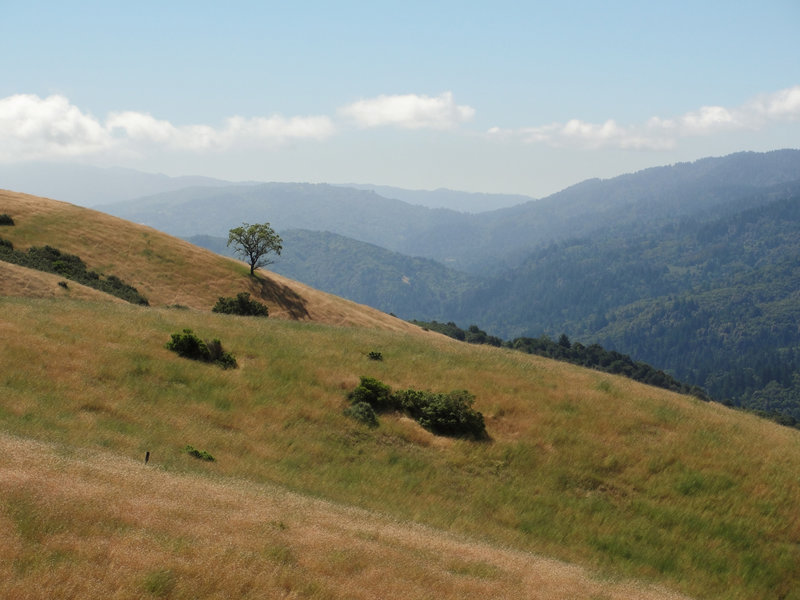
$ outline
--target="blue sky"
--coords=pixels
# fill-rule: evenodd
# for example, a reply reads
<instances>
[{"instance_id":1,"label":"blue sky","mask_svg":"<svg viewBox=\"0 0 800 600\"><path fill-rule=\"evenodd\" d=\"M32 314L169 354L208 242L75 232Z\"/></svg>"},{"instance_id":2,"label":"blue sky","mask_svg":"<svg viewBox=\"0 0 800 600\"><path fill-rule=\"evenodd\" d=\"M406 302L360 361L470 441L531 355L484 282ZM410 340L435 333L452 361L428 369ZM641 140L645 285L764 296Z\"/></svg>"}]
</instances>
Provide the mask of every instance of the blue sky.
<instances>
[{"instance_id":1,"label":"blue sky","mask_svg":"<svg viewBox=\"0 0 800 600\"><path fill-rule=\"evenodd\" d=\"M377 183L415 188L521 193L540 197L590 177L609 177L647 167L746 150L761 151L800 146L800 8L798 0L631 2L415 2L47 2L0 0L0 163L45 161L128 167L173 175L203 175L239 180Z\"/></svg>"}]
</instances>

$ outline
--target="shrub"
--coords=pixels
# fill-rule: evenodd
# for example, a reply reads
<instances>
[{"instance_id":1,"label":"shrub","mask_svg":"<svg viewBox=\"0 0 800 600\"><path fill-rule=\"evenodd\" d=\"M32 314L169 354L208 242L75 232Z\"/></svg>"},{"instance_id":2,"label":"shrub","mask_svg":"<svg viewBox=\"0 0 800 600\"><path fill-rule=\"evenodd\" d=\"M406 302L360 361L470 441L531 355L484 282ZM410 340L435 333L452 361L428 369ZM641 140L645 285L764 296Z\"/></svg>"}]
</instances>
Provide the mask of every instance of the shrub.
<instances>
[{"instance_id":1,"label":"shrub","mask_svg":"<svg viewBox=\"0 0 800 600\"><path fill-rule=\"evenodd\" d=\"M400 408L392 394L389 386L373 378L361 376L360 383L348 396L352 404L365 403L371 406L374 411L379 412L384 412Z\"/></svg>"},{"instance_id":2,"label":"shrub","mask_svg":"<svg viewBox=\"0 0 800 600\"><path fill-rule=\"evenodd\" d=\"M204 450L199 450L190 445L185 446L185 450L189 455L204 461L214 462L215 458L211 454Z\"/></svg>"},{"instance_id":3,"label":"shrub","mask_svg":"<svg viewBox=\"0 0 800 600\"><path fill-rule=\"evenodd\" d=\"M208 349L210 357L210 361L215 363L225 369L238 367L235 357L230 353L223 349L220 340L214 339L210 341L206 341L206 345Z\"/></svg>"},{"instance_id":4,"label":"shrub","mask_svg":"<svg viewBox=\"0 0 800 600\"><path fill-rule=\"evenodd\" d=\"M235 298L229 297L220 297L211 312L244 316L257 316L268 317L268 307L264 304L255 300L250 300L250 294L246 292L240 292Z\"/></svg>"},{"instance_id":5,"label":"shrub","mask_svg":"<svg viewBox=\"0 0 800 600\"><path fill-rule=\"evenodd\" d=\"M12 244L4 240L0 240L0 253L5 261L41 271L55 273L77 282L116 296L132 303L147 306L150 302L135 289L112 274L103 280L95 271L88 271L85 263L77 256L64 253L56 248L49 246L28 248L27 252L15 251Z\"/></svg>"},{"instance_id":6,"label":"shrub","mask_svg":"<svg viewBox=\"0 0 800 600\"><path fill-rule=\"evenodd\" d=\"M171 339L166 345L166 348L175 352L181 357L208 362L210 362L210 353L205 342L196 336L191 329L184 329L182 333L172 334Z\"/></svg>"},{"instance_id":7,"label":"shrub","mask_svg":"<svg viewBox=\"0 0 800 600\"><path fill-rule=\"evenodd\" d=\"M368 358L371 360L380 361L384 360L383 359L381 352L371 351L368 354Z\"/></svg>"},{"instance_id":8,"label":"shrub","mask_svg":"<svg viewBox=\"0 0 800 600\"><path fill-rule=\"evenodd\" d=\"M425 400L419 408L418 422L425 428L440 435L459 436L467 436L476 439L485 439L487 435L483 415L471 408L475 397L464 389L445 394L437 393L427 393Z\"/></svg>"},{"instance_id":9,"label":"shrub","mask_svg":"<svg viewBox=\"0 0 800 600\"><path fill-rule=\"evenodd\" d=\"M3 213L5 214L0 214L0 225L4 225L11 226L15 225L13 219L10 215Z\"/></svg>"},{"instance_id":10,"label":"shrub","mask_svg":"<svg viewBox=\"0 0 800 600\"><path fill-rule=\"evenodd\" d=\"M376 412L395 410L403 411L425 428L438 435L471 437L476 440L488 439L483 415L472 408L474 396L465 390L459 390L448 393L436 393L409 389L392 393L390 387L373 378L361 377L361 382L348 396L352 404L345 412L348 416L377 427Z\"/></svg>"},{"instance_id":11,"label":"shrub","mask_svg":"<svg viewBox=\"0 0 800 600\"><path fill-rule=\"evenodd\" d=\"M394 392L395 402L399 405L402 410L412 418L418 421L422 414L422 410L429 400L430 393L411 389Z\"/></svg>"},{"instance_id":12,"label":"shrub","mask_svg":"<svg viewBox=\"0 0 800 600\"><path fill-rule=\"evenodd\" d=\"M368 426L373 428L378 426L378 421L376 413L370 404L366 402L357 402L346 409L345 408L344 414Z\"/></svg>"},{"instance_id":13,"label":"shrub","mask_svg":"<svg viewBox=\"0 0 800 600\"><path fill-rule=\"evenodd\" d=\"M175 352L182 357L205 362L212 362L217 364L223 368L235 368L238 366L235 358L232 354L223 350L221 343L217 338L207 343L199 338L189 329L184 329L182 333L172 334L171 339L166 345L166 348Z\"/></svg>"}]
</instances>

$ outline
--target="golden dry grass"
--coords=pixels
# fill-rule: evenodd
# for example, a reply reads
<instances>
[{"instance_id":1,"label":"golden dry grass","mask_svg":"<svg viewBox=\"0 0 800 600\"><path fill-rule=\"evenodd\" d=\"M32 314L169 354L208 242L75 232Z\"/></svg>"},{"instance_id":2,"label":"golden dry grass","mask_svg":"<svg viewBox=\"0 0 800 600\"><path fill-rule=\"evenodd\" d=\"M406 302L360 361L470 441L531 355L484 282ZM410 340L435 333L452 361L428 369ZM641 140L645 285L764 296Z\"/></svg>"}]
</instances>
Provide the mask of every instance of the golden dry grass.
<instances>
[{"instance_id":1,"label":"golden dry grass","mask_svg":"<svg viewBox=\"0 0 800 600\"><path fill-rule=\"evenodd\" d=\"M107 275L114 274L135 287L155 306L181 305L200 310L210 310L220 296L234 296L243 290L267 303L272 317L299 320L308 320L338 325L373 327L419 334L420 329L380 311L327 294L273 273L260 271L257 278L251 278L246 265L203 249L145 226L139 225L102 213L63 202L0 189L0 212L10 214L15 221L15 226L1 228L0 235L9 240L19 249L35 246L51 245L65 252L80 256L91 269ZM27 293L30 289L22 286L14 295Z\"/></svg>"},{"instance_id":2,"label":"golden dry grass","mask_svg":"<svg viewBox=\"0 0 800 600\"><path fill-rule=\"evenodd\" d=\"M121 302L125 301L108 294L72 281L67 282L68 286L64 288L58 284L65 279L59 275L37 271L16 265L0 261L0 296L16 296L32 298L67 298L83 300Z\"/></svg>"},{"instance_id":3,"label":"golden dry grass","mask_svg":"<svg viewBox=\"0 0 800 600\"><path fill-rule=\"evenodd\" d=\"M192 472L260 483L271 482L299 492L375 511L490 543L555 557L620 577L657 582L699 597L749 599L796 594L800 495L795 474L800 471L800 433L754 417L616 377L507 350L472 346L441 337L425 339L392 332L106 303L0 298L0 392L0 429L87 453L102 449L133 458L152 450L154 464L174 472ZM465 387L476 395L476 408L485 414L492 442L478 444L434 436L406 418L384 414L379 428L371 431L342 416L346 395L361 375L373 376L394 386L441 391ZM171 332L185 327L219 339L240 359L240 368L230 372L179 358L163 347ZM182 449L187 444L210 451L218 460L210 465L191 459ZM368 361L366 353L378 348L385 360ZM453 569L489 569L460 565Z\"/></svg>"},{"instance_id":4,"label":"golden dry grass","mask_svg":"<svg viewBox=\"0 0 800 600\"><path fill-rule=\"evenodd\" d=\"M495 547L412 523L400 522L374 513L293 494L280 489L233 480L212 480L179 475L108 453L93 451L78 451L0 434L0 534L0 597L29 600L54 597L91 599L160 597L179 598L405 598L474 599L492 598L556 600L578 598L676 600L683 597L651 586L597 580L580 568L521 552Z\"/></svg>"},{"instance_id":5,"label":"golden dry grass","mask_svg":"<svg viewBox=\"0 0 800 600\"><path fill-rule=\"evenodd\" d=\"M13 557L0 597L51 597L195 597L358 597L363 586L374 597L445 597L451 588L462 596L521 597L538 590L560 597L643 597L642 588L602 584L562 564L534 558L523 550L556 557L619 577L657 582L703 598L800 598L800 433L754 417L623 379L507 350L463 344L282 279L251 281L246 267L145 228L77 207L24 195L0 192L0 212L9 212L19 224L0 231L18 247L49 244L81 256L91 268L118 275L149 296L154 308L79 299L77 287L50 295L54 277L7 267L9 298L0 298L0 430L50 443L0 483L0 556ZM367 430L342 416L346 394L363 374L375 377L395 388L469 389L486 420L492 442L479 444L433 436L408 419L385 414L377 430ZM230 372L178 358L163 347L170 334L188 326L207 339L217 336L237 357L241 368ZM255 285L278 320L237 318L207 311L218 295L235 295L239 284ZM189 458L182 449L188 442L218 456L213 468ZM155 499L152 524L142 513L139 486ZM258 485L269 483L340 504L326 504ZM152 449L154 462L144 472L128 459ZM330 527L356 513L375 525ZM543 564L567 568L552 580L538 570ZM107 506L138 508L131 522ZM126 476L116 479L99 467L108 462ZM228 572L254 571L242 586ZM384 579L399 594L383 594L375 585ZM345 541L345 551L325 545L338 536ZM183 537L169 526L170 518L191 534ZM325 518L297 506L325 507ZM373 350L382 351L383 362L365 358ZM226 572L207 576L216 560ZM258 508L261 502L278 516L272 519ZM393 531L385 544L373 533ZM276 499L292 497L291 510ZM20 487L27 471L37 476ZM196 310L167 309L178 303ZM124 505L125 495L140 499Z\"/></svg>"}]
</instances>

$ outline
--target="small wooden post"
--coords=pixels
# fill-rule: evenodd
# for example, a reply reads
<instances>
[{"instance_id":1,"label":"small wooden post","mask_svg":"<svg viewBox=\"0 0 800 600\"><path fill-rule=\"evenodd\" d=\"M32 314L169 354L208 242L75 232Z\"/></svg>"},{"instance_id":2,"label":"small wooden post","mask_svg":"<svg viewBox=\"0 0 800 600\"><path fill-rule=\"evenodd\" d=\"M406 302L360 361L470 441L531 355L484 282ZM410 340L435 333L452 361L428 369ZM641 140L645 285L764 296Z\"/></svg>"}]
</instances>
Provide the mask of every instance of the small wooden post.
<instances>
[{"instance_id":1,"label":"small wooden post","mask_svg":"<svg viewBox=\"0 0 800 600\"><path fill-rule=\"evenodd\" d=\"M150 456L150 452L148 451L147 450L145 457L145 464L147 464L149 460Z\"/></svg>"}]
</instances>

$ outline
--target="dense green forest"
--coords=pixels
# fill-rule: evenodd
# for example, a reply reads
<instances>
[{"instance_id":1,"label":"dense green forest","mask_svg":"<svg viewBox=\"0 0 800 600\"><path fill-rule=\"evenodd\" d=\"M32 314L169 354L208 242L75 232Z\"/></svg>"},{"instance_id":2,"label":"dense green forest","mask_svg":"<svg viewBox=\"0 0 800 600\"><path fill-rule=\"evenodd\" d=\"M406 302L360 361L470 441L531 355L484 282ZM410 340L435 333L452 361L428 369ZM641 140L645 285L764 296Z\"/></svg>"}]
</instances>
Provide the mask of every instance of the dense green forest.
<instances>
[{"instance_id":1,"label":"dense green forest","mask_svg":"<svg viewBox=\"0 0 800 600\"><path fill-rule=\"evenodd\" d=\"M705 388L713 398L739 406L783 414L800 421L800 189L797 185L769 191L772 200L761 206L705 222L694 219L669 224L658 231L640 235L598 237L560 242L534 253L517 270L486 283L462 304L468 315L459 315L502 335L557 334L561 332L620 350L668 371L681 380Z\"/></svg>"}]
</instances>

